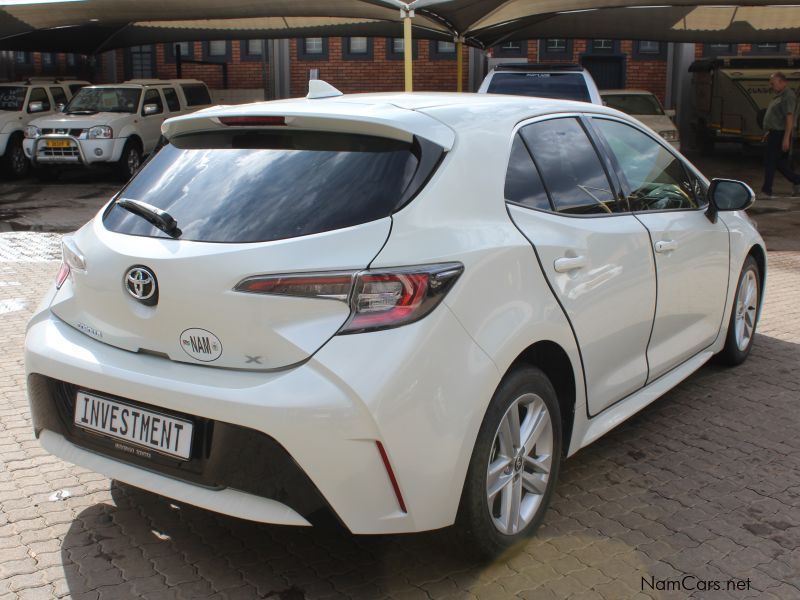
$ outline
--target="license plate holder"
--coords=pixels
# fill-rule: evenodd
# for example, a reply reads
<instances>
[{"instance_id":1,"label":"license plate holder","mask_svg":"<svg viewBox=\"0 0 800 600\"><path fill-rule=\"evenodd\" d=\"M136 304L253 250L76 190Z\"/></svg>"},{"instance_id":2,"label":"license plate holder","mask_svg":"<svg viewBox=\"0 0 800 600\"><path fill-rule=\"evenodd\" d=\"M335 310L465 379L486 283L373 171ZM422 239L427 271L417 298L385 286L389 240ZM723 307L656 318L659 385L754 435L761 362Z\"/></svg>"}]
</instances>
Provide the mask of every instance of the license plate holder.
<instances>
[{"instance_id":1,"label":"license plate holder","mask_svg":"<svg viewBox=\"0 0 800 600\"><path fill-rule=\"evenodd\" d=\"M191 456L192 437L194 425L191 421L94 394L82 391L77 391L73 422L76 427L89 432L107 437L115 442L115 447L133 455L148 457L148 452L154 452L181 460L189 460Z\"/></svg>"},{"instance_id":2,"label":"license plate holder","mask_svg":"<svg viewBox=\"0 0 800 600\"><path fill-rule=\"evenodd\" d=\"M70 148L71 144L70 140L46 140L46 146L49 148Z\"/></svg>"}]
</instances>

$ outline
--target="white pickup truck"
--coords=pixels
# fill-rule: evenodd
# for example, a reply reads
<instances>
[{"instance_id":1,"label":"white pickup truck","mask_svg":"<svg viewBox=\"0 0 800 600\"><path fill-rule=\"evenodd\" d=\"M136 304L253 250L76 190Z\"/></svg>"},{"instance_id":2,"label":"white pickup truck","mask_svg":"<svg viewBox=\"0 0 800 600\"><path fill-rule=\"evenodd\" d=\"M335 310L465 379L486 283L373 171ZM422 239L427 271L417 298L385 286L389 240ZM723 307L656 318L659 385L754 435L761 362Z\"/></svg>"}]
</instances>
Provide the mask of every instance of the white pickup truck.
<instances>
[{"instance_id":1,"label":"white pickup truck","mask_svg":"<svg viewBox=\"0 0 800 600\"><path fill-rule=\"evenodd\" d=\"M25 81L0 84L0 154L5 172L14 177L21 177L28 173L30 164L23 151L23 142L24 130L31 120L44 115L50 115L63 108L79 89L90 84L86 81L55 79L51 78L33 78Z\"/></svg>"},{"instance_id":2,"label":"white pickup truck","mask_svg":"<svg viewBox=\"0 0 800 600\"><path fill-rule=\"evenodd\" d=\"M49 177L60 167L73 165L87 167L101 163L113 164L120 177L126 181L137 171L144 157L155 149L161 136L161 125L165 119L212 105L208 87L199 80L180 79L176 80L132 80L119 84L96 85L81 89L61 113L32 121L25 130L24 151L35 167L38 176Z\"/></svg>"}]
</instances>

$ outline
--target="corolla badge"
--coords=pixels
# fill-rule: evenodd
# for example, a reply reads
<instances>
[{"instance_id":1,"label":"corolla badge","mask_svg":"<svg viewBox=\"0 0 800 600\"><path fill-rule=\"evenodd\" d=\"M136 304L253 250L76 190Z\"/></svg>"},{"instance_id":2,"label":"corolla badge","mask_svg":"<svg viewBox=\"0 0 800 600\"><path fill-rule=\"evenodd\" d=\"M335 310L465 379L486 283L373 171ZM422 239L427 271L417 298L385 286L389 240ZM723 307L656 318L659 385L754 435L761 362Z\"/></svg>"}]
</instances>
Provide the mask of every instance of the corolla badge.
<instances>
[{"instance_id":1,"label":"corolla badge","mask_svg":"<svg viewBox=\"0 0 800 600\"><path fill-rule=\"evenodd\" d=\"M180 346L186 354L195 359L204 362L211 362L216 360L222 355L222 345L220 340L212 333L206 330L198 328L191 328L183 331L180 336Z\"/></svg>"},{"instance_id":2,"label":"corolla badge","mask_svg":"<svg viewBox=\"0 0 800 600\"><path fill-rule=\"evenodd\" d=\"M158 302L158 285L156 277L153 271L146 267L138 265L129 269L125 276L124 282L126 290L132 297L146 305L153 306Z\"/></svg>"}]
</instances>

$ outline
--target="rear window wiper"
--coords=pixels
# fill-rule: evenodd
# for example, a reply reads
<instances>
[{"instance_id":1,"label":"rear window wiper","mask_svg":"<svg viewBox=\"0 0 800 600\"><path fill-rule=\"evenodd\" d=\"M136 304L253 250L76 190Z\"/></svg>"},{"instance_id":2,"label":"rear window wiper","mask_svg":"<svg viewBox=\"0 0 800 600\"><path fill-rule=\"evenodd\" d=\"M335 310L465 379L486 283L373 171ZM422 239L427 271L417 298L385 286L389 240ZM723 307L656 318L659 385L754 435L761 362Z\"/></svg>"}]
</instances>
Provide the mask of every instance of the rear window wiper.
<instances>
[{"instance_id":1,"label":"rear window wiper","mask_svg":"<svg viewBox=\"0 0 800 600\"><path fill-rule=\"evenodd\" d=\"M167 212L144 202L136 200L124 198L120 198L115 201L117 205L130 212L145 219L154 226L173 238L178 238L182 235L182 231L178 227L177 221Z\"/></svg>"}]
</instances>

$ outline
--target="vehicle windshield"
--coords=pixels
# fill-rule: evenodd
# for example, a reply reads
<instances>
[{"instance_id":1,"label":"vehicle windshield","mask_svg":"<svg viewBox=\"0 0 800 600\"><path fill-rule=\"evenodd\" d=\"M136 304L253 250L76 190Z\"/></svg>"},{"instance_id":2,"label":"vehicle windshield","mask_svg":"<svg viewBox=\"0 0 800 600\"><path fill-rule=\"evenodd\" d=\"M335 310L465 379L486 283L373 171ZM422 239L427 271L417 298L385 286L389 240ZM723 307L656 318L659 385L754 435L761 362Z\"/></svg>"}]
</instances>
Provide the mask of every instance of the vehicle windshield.
<instances>
[{"instance_id":1,"label":"vehicle windshield","mask_svg":"<svg viewBox=\"0 0 800 600\"><path fill-rule=\"evenodd\" d=\"M663 109L655 96L646 94L610 94L602 96L603 101L607 106L626 113L630 115L664 115Z\"/></svg>"},{"instance_id":2,"label":"vehicle windshield","mask_svg":"<svg viewBox=\"0 0 800 600\"><path fill-rule=\"evenodd\" d=\"M496 72L492 78L487 91L494 94L507 94L591 102L589 93L584 76L580 73Z\"/></svg>"},{"instance_id":3,"label":"vehicle windshield","mask_svg":"<svg viewBox=\"0 0 800 600\"><path fill-rule=\"evenodd\" d=\"M87 88L80 89L63 111L67 114L91 114L103 112L135 113L138 107L141 90L132 88Z\"/></svg>"},{"instance_id":4,"label":"vehicle windshield","mask_svg":"<svg viewBox=\"0 0 800 600\"><path fill-rule=\"evenodd\" d=\"M0 86L0 110L7 111L19 111L23 109L27 88L20 86Z\"/></svg>"}]
</instances>

